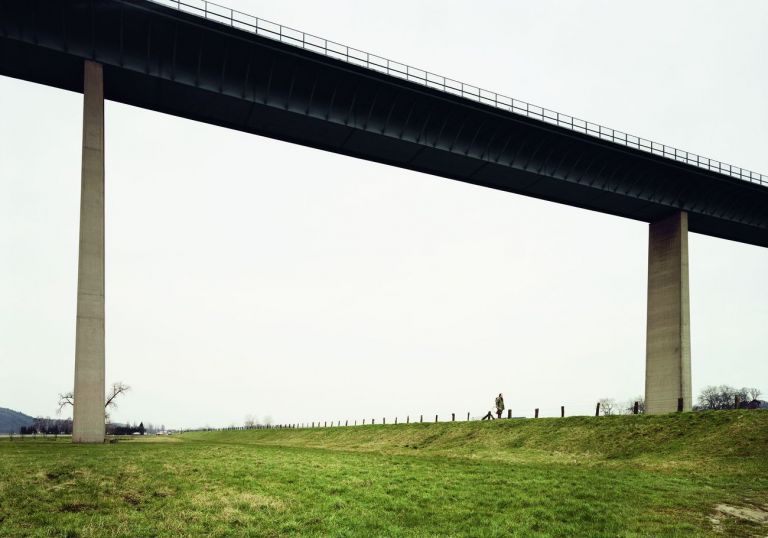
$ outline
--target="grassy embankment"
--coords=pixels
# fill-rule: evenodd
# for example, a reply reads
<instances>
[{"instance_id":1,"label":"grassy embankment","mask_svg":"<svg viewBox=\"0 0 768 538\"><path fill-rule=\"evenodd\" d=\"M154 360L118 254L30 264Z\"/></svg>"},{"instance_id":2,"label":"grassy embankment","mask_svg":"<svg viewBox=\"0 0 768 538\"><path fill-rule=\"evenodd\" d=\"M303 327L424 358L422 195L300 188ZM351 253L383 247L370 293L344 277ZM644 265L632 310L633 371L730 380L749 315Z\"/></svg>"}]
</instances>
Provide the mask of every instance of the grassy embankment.
<instances>
[{"instance_id":1,"label":"grassy embankment","mask_svg":"<svg viewBox=\"0 0 768 538\"><path fill-rule=\"evenodd\" d=\"M398 425L305 430L260 430L232 432L191 433L168 439L130 439L114 445L74 446L63 440L0 441L0 536L149 536L218 535L471 536L766 536L768 525L757 522L768 512L768 412L730 412L649 416Z\"/></svg>"}]
</instances>

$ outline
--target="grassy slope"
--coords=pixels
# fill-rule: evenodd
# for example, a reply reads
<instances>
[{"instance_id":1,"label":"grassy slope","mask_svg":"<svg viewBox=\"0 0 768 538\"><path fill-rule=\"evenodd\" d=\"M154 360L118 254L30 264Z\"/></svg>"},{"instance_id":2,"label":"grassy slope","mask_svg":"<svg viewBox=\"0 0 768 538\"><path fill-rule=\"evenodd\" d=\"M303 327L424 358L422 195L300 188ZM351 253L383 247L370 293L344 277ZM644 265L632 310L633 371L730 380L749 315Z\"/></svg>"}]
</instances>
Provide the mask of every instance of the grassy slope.
<instances>
[{"instance_id":1,"label":"grassy slope","mask_svg":"<svg viewBox=\"0 0 768 538\"><path fill-rule=\"evenodd\" d=\"M660 416L575 417L563 419L507 420L488 422L428 423L422 424L286 430L263 430L186 433L184 439L223 443L231 442L344 450L383 451L388 453L409 454L419 451L434 455L476 458L487 460L513 461L538 456L547 460L580 461L631 460L640 462L697 466L700 460L716 459L723 463L734 463L740 467L748 463L765 463L768 458L768 413L743 411L675 414Z\"/></svg>"},{"instance_id":2,"label":"grassy slope","mask_svg":"<svg viewBox=\"0 0 768 538\"><path fill-rule=\"evenodd\" d=\"M720 412L650 417L581 418L299 430L191 433L172 440L130 441L101 446L74 446L62 441L0 441L0 535L100 536L105 534L146 536L213 535L266 535L421 536L454 535L481 536L707 536L711 535L766 536L768 528L721 515L717 524L710 520L717 504L768 506L768 412Z\"/></svg>"}]
</instances>

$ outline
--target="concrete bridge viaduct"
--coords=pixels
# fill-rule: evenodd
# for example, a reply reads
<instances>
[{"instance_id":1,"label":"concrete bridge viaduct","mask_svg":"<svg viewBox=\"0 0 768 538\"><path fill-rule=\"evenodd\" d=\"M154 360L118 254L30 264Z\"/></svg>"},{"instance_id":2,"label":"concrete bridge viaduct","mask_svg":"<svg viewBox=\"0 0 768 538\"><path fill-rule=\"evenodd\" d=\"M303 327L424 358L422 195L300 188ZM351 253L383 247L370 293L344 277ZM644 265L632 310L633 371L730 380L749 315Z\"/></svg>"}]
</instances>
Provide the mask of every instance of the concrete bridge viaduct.
<instances>
[{"instance_id":1,"label":"concrete bridge viaduct","mask_svg":"<svg viewBox=\"0 0 768 538\"><path fill-rule=\"evenodd\" d=\"M768 247L768 177L477 88L199 0L0 0L0 74L84 94L82 166L75 373L74 442L101 442L104 438L104 99L460 181L643 221L649 223L646 395L647 413L660 413L692 409L687 231Z\"/></svg>"}]
</instances>

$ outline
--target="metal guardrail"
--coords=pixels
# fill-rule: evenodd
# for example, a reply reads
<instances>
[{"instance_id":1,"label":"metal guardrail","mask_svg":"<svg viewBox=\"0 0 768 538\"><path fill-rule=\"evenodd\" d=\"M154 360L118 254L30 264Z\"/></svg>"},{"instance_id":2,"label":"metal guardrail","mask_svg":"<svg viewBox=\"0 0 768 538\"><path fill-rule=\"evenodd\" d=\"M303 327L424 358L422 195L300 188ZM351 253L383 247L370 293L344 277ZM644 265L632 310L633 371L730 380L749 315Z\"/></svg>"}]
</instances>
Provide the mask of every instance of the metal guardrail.
<instances>
[{"instance_id":1,"label":"metal guardrail","mask_svg":"<svg viewBox=\"0 0 768 538\"><path fill-rule=\"evenodd\" d=\"M204 0L149 0L155 3L204 18L209 20L369 69L503 110L642 151L768 187L768 176L672 147L509 97L397 62L247 14Z\"/></svg>"}]
</instances>

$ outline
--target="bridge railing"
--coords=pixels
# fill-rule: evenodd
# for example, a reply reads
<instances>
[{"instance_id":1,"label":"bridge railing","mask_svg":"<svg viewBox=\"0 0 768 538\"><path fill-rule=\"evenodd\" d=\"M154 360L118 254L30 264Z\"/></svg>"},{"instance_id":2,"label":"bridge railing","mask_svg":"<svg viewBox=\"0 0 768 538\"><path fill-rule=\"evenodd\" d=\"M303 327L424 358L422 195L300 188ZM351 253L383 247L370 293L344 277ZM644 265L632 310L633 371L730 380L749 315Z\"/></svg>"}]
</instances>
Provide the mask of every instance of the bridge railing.
<instances>
[{"instance_id":1,"label":"bridge railing","mask_svg":"<svg viewBox=\"0 0 768 538\"><path fill-rule=\"evenodd\" d=\"M628 147L764 186L768 186L768 176L646 139L490 91L420 69L288 27L205 0L150 0L150 1L248 32L415 83L500 109Z\"/></svg>"}]
</instances>

